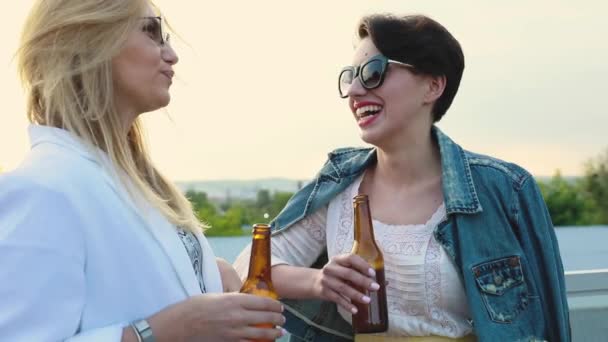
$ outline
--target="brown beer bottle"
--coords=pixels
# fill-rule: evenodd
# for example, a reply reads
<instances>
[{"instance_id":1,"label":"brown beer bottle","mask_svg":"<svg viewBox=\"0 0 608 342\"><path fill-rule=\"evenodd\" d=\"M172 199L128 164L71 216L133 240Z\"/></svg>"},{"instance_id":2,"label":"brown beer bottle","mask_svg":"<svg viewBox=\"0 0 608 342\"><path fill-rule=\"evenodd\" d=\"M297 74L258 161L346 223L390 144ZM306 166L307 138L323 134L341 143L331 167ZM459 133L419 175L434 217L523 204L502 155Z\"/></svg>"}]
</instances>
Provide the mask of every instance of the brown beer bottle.
<instances>
[{"instance_id":1,"label":"brown beer bottle","mask_svg":"<svg viewBox=\"0 0 608 342\"><path fill-rule=\"evenodd\" d=\"M253 229L252 246L249 267L248 276L240 290L241 293L251 294L275 299L279 298L273 286L271 279L271 271L270 236L270 225L264 224L254 224ZM274 328L274 324L269 323L265 324L257 324L256 327L265 328ZM269 340L250 340L257 342L264 342Z\"/></svg>"},{"instance_id":2,"label":"brown beer bottle","mask_svg":"<svg viewBox=\"0 0 608 342\"><path fill-rule=\"evenodd\" d=\"M375 280L381 287L376 291L371 291L368 289L358 288L359 291L369 297L371 300L369 304L365 304L357 302L352 302L357 309L357 313L352 315L352 324L355 333L373 333L384 332L388 330L388 317L383 254L377 245L374 236L368 197L367 195L358 195L353 198L354 218L354 240L353 247L351 252L360 256L369 263L375 272Z\"/></svg>"}]
</instances>

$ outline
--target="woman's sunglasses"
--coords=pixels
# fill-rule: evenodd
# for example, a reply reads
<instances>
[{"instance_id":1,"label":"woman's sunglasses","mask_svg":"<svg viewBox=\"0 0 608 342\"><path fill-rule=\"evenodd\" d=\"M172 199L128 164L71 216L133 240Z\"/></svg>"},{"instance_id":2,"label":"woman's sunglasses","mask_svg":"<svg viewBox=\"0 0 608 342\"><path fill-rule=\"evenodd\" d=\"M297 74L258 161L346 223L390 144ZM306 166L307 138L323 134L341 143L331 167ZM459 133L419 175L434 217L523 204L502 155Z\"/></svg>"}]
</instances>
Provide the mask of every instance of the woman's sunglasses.
<instances>
[{"instance_id":1,"label":"woman's sunglasses","mask_svg":"<svg viewBox=\"0 0 608 342\"><path fill-rule=\"evenodd\" d=\"M152 40L161 46L163 46L168 42L170 37L169 34L163 34L162 24L163 20L160 16L149 16L141 18L146 20L146 22L142 29L144 33L148 34Z\"/></svg>"},{"instance_id":2,"label":"woman's sunglasses","mask_svg":"<svg viewBox=\"0 0 608 342\"><path fill-rule=\"evenodd\" d=\"M386 72L388 68L388 64L394 64L412 69L415 68L413 65L389 59L385 56L380 54L373 57L363 64L357 67L349 66L343 68L339 75L339 93L341 98L348 98L348 92L354 81L358 77L362 86L366 89L374 89L380 87L384 80Z\"/></svg>"}]
</instances>

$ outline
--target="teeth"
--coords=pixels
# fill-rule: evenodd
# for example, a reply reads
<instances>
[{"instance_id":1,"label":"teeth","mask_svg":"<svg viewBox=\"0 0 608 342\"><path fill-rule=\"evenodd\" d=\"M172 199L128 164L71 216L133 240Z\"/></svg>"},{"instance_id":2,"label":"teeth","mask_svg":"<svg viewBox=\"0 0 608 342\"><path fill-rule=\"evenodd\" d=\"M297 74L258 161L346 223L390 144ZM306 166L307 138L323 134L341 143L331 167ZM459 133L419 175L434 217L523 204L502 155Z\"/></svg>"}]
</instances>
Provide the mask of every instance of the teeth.
<instances>
[{"instance_id":1,"label":"teeth","mask_svg":"<svg viewBox=\"0 0 608 342\"><path fill-rule=\"evenodd\" d=\"M381 106L375 105L368 105L356 109L356 115L360 117L370 113L368 112L377 112L381 110L382 108Z\"/></svg>"}]
</instances>

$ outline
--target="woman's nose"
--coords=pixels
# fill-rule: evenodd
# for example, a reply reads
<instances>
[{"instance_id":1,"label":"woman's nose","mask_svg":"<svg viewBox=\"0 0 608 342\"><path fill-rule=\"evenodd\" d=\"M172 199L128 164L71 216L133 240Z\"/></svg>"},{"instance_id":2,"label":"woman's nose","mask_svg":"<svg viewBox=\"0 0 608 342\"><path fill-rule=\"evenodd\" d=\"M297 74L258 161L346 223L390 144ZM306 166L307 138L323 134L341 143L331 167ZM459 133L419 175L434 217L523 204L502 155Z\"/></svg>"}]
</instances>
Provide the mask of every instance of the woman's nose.
<instances>
[{"instance_id":1,"label":"woman's nose","mask_svg":"<svg viewBox=\"0 0 608 342\"><path fill-rule=\"evenodd\" d=\"M170 42L165 42L165 44L162 49L162 57L164 61L171 65L172 65L176 64L179 60L179 56L178 58L177 54L173 48L169 43Z\"/></svg>"},{"instance_id":2,"label":"woman's nose","mask_svg":"<svg viewBox=\"0 0 608 342\"><path fill-rule=\"evenodd\" d=\"M346 94L346 95L350 97L353 96L359 96L364 95L367 91L367 89L363 87L363 86L360 81L359 77L356 77L352 82Z\"/></svg>"}]
</instances>

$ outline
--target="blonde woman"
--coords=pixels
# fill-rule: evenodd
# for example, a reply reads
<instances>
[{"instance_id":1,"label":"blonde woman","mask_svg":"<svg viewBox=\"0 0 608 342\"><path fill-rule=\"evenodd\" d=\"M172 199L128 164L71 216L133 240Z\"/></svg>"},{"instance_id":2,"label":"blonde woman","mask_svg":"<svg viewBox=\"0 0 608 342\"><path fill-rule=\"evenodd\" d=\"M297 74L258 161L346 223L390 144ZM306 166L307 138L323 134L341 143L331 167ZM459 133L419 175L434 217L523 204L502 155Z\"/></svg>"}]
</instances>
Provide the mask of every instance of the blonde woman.
<instances>
[{"instance_id":1,"label":"blonde woman","mask_svg":"<svg viewBox=\"0 0 608 342\"><path fill-rule=\"evenodd\" d=\"M166 106L170 99L169 90L178 57L170 45L161 19L146 0L39 0L34 4L26 23L18 56L20 72L28 92L27 113L30 122L31 152L17 169L0 176L0 336L2 341L240 341L253 338L274 339L282 334L282 329L263 329L250 326L262 322L283 323L282 306L278 301L235 293L222 294L222 289L238 288L234 271L223 261L218 265L186 198L154 166L144 148L139 114Z\"/></svg>"}]
</instances>

